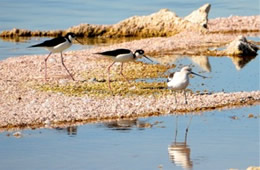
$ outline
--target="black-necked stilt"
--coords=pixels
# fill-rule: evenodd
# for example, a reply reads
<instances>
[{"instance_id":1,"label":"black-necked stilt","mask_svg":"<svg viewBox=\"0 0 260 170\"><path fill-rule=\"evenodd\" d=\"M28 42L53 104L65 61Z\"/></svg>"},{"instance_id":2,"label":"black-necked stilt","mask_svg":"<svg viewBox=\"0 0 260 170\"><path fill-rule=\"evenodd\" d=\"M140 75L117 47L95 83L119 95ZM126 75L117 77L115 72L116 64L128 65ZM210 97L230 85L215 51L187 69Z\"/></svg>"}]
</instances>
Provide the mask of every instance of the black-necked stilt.
<instances>
[{"instance_id":1,"label":"black-necked stilt","mask_svg":"<svg viewBox=\"0 0 260 170\"><path fill-rule=\"evenodd\" d=\"M49 57L52 53L59 53L60 51L61 57L61 62L63 66L72 79L73 80L75 80L72 75L67 68L64 63L63 58L62 52L66 49L70 47L72 45L72 41L75 40L81 44L83 44L76 39L76 35L74 33L68 32L64 37L60 37L54 38L50 40L47 40L39 44L33 45L28 48L35 47L43 47L50 51L49 55L45 58L45 82L47 79L47 61Z\"/></svg>"},{"instance_id":2,"label":"black-necked stilt","mask_svg":"<svg viewBox=\"0 0 260 170\"><path fill-rule=\"evenodd\" d=\"M129 82L125 76L124 77L123 70L123 64L126 62L132 61L136 59L137 58L145 57L146 58L152 62L154 62L153 61L144 55L144 50L141 49L137 50L133 53L131 50L127 49L116 49L114 50L108 51L96 53L101 55L110 57L114 62L110 65L108 67L108 79L109 87L111 90L110 81L110 69L114 63L115 64L117 62L121 62L121 67L120 74Z\"/></svg>"},{"instance_id":3,"label":"black-necked stilt","mask_svg":"<svg viewBox=\"0 0 260 170\"><path fill-rule=\"evenodd\" d=\"M188 66L186 66L182 68L180 72L174 72L170 74L167 80L167 84L169 88L175 91L184 90L185 101L185 105L186 103L187 105L186 92L185 90L189 83L189 74L193 74L201 77L206 78L205 76L202 76L196 73L192 72L192 69ZM174 92L175 98L175 103L177 103L176 94L176 92Z\"/></svg>"}]
</instances>

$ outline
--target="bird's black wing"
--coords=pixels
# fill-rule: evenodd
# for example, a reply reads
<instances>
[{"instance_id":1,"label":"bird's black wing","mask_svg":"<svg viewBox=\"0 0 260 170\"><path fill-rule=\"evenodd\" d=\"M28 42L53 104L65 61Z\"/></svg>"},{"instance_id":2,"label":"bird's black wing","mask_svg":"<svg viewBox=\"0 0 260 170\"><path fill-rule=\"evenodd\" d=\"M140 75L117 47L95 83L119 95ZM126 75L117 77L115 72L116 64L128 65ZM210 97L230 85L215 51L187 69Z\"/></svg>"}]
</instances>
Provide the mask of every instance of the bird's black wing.
<instances>
[{"instance_id":1,"label":"bird's black wing","mask_svg":"<svg viewBox=\"0 0 260 170\"><path fill-rule=\"evenodd\" d=\"M169 76L171 78L173 78L175 73L176 72L172 72Z\"/></svg>"},{"instance_id":2,"label":"bird's black wing","mask_svg":"<svg viewBox=\"0 0 260 170\"><path fill-rule=\"evenodd\" d=\"M131 53L131 50L127 49L118 49L114 50L108 51L96 53L94 54L98 54L108 56L116 56L122 54L126 54Z\"/></svg>"},{"instance_id":3,"label":"bird's black wing","mask_svg":"<svg viewBox=\"0 0 260 170\"><path fill-rule=\"evenodd\" d=\"M63 37L56 37L58 38L54 38L50 40L47 40L42 43L30 46L31 47L52 47L62 43L66 41L67 40Z\"/></svg>"},{"instance_id":4,"label":"bird's black wing","mask_svg":"<svg viewBox=\"0 0 260 170\"><path fill-rule=\"evenodd\" d=\"M169 83L174 76L175 72L172 72L167 79L167 83L168 81Z\"/></svg>"}]
</instances>

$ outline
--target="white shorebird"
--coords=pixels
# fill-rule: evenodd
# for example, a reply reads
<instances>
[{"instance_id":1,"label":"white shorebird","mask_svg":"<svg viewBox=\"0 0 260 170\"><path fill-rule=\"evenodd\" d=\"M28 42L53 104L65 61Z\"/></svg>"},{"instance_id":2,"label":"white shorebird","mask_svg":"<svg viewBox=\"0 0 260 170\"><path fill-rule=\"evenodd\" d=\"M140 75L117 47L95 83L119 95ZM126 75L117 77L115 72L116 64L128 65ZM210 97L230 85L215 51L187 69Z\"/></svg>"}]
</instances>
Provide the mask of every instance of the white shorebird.
<instances>
[{"instance_id":1,"label":"white shorebird","mask_svg":"<svg viewBox=\"0 0 260 170\"><path fill-rule=\"evenodd\" d=\"M33 45L28 48L35 47L41 47L45 48L49 51L50 51L49 55L45 58L45 82L47 79L47 61L49 57L52 53L60 53L61 55L61 62L63 66L72 79L73 80L75 80L72 75L67 68L64 63L63 58L62 52L68 48L72 45L72 41L75 40L81 44L83 44L76 39L76 35L74 33L68 32L64 37L60 37L54 38L50 40L47 40L39 44Z\"/></svg>"},{"instance_id":2,"label":"white shorebird","mask_svg":"<svg viewBox=\"0 0 260 170\"><path fill-rule=\"evenodd\" d=\"M186 92L185 90L189 83L189 75L192 74L205 78L207 78L206 77L193 72L192 73L192 69L188 66L186 66L182 68L180 72L174 72L170 74L167 80L167 84L170 89L174 90L175 99L175 103L177 103L176 95L176 91L184 91L185 100L185 104L187 104Z\"/></svg>"},{"instance_id":3,"label":"white shorebird","mask_svg":"<svg viewBox=\"0 0 260 170\"><path fill-rule=\"evenodd\" d=\"M121 62L121 67L120 74L129 82L125 76L124 77L123 70L123 64L126 62L132 61L138 58L144 57L153 62L153 61L144 55L144 50L141 49L137 50L133 53L131 50L127 49L117 49L109 51L94 53L97 54L109 57L114 61L111 65L108 66L108 81L109 87L111 90L110 81L110 68L117 62Z\"/></svg>"}]
</instances>

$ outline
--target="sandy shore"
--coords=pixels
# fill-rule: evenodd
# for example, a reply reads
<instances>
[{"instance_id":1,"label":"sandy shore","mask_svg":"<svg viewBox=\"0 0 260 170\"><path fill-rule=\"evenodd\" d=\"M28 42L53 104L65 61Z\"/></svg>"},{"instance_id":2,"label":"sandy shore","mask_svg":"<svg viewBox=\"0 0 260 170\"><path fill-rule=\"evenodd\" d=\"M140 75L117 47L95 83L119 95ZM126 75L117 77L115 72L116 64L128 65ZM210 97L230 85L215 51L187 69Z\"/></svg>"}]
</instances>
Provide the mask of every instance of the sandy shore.
<instances>
[{"instance_id":1,"label":"sandy shore","mask_svg":"<svg viewBox=\"0 0 260 170\"><path fill-rule=\"evenodd\" d=\"M60 63L59 54L53 55L49 61L48 66L48 77L50 78L47 84L44 81L44 55L21 56L0 61L0 128L4 129L8 128L33 126L40 127L49 124L58 124L66 122L82 122L96 121L121 118L132 118L142 116L153 116L162 114L177 113L181 114L185 113L229 107L259 104L260 100L260 91L206 94L202 95L194 94L189 94L188 99L189 105L184 104L183 96L179 96L179 102L177 106L174 102L174 97L168 89L158 87L165 87L166 83L151 84L148 89L143 88L146 84L133 83L134 79L142 77L158 77L160 73L165 71L172 66L156 64L130 63L125 70L126 75L131 78L132 82L129 86L118 76L113 76L112 86L118 90L111 94L108 88L106 82L100 82L90 81L95 78L102 81L105 69L111 61L92 53L100 51L117 48L144 49L146 53L160 61L160 57L170 52L178 54L183 54L189 52L196 54L204 51L210 47L220 47L230 42L236 38L238 34L218 33L211 33L203 34L191 32L183 32L172 37L163 38L161 37L144 39L102 47L97 47L89 50L71 51L64 53L66 66L73 72L76 82L72 82L63 69ZM253 34L255 36L260 35L260 32L241 33L238 35L243 35L248 36ZM150 89L153 84L157 87L154 89ZM124 85L124 89L116 88L120 86ZM116 72L114 68L112 75Z\"/></svg>"}]
</instances>

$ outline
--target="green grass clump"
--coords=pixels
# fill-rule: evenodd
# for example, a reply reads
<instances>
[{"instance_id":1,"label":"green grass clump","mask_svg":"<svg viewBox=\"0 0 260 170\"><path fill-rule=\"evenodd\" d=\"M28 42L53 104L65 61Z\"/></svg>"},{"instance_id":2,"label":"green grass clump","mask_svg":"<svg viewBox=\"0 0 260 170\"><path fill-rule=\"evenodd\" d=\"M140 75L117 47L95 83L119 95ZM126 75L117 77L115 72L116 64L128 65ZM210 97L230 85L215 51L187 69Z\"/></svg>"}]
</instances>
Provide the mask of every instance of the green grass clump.
<instances>
[{"instance_id":1,"label":"green grass clump","mask_svg":"<svg viewBox=\"0 0 260 170\"><path fill-rule=\"evenodd\" d=\"M68 85L51 84L37 85L37 89L41 91L47 91L51 92L60 93L71 96L85 96L83 95L98 97L104 97L113 95L124 96L136 96L143 95L141 96L158 95L163 95L168 93L172 93L166 87L166 83L156 82L151 83L141 82L131 82L130 84L126 82L122 81L114 81L110 83L111 85L112 90L109 89L108 84L107 82L90 82L67 84Z\"/></svg>"}]
</instances>

